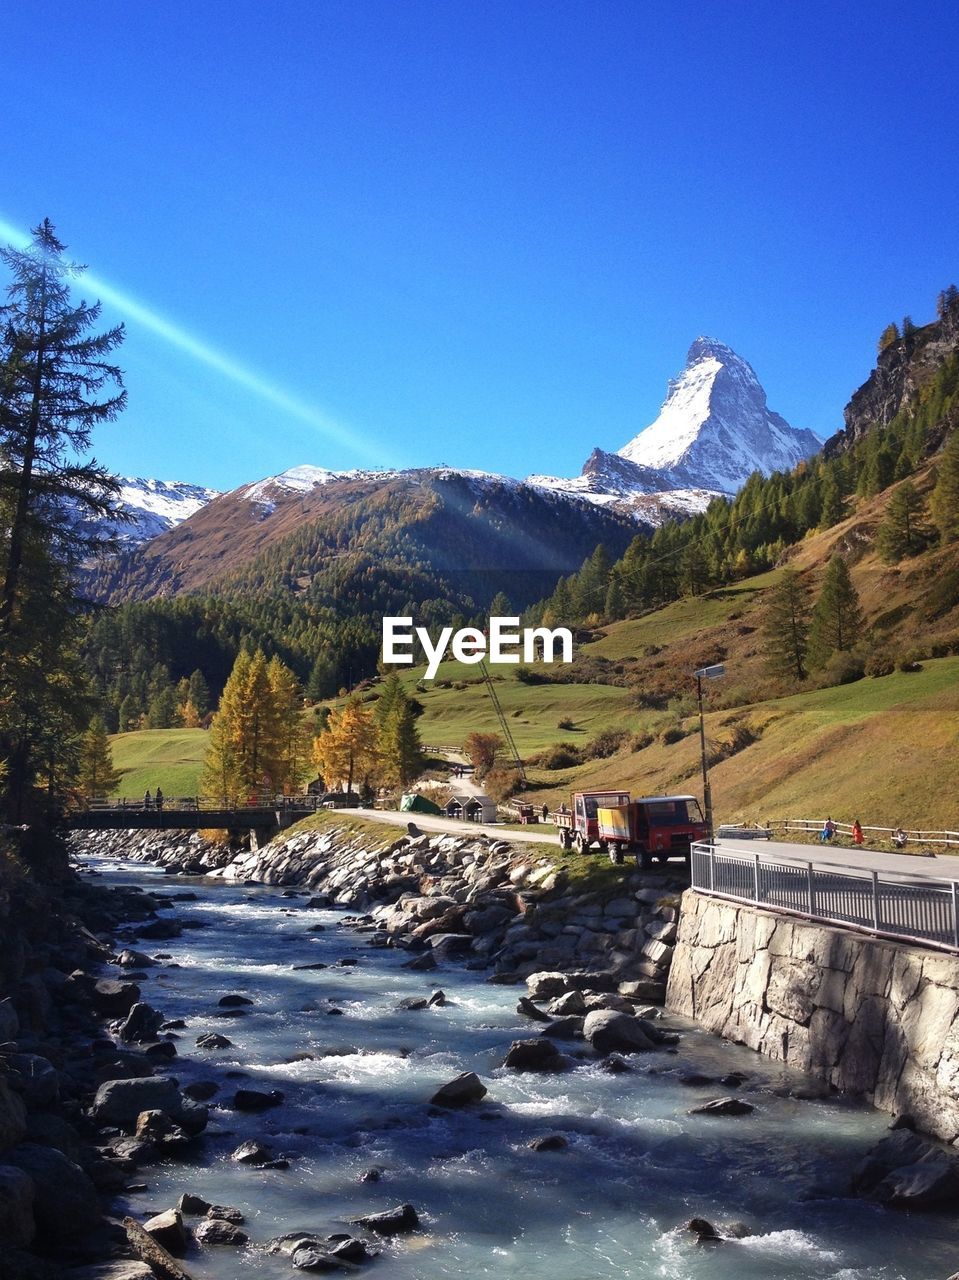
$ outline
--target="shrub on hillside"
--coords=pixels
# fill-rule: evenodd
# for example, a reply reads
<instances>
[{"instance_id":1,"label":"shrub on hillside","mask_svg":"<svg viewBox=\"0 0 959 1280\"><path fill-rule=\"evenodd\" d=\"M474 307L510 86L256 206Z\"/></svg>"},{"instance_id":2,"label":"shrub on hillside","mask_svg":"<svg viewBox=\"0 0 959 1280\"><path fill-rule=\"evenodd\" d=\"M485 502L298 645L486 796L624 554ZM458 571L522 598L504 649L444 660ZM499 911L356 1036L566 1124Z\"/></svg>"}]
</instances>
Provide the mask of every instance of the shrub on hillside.
<instances>
[{"instance_id":1,"label":"shrub on hillside","mask_svg":"<svg viewBox=\"0 0 959 1280\"><path fill-rule=\"evenodd\" d=\"M558 721L558 728L565 731L574 731L576 728L575 722L571 718L565 717Z\"/></svg>"},{"instance_id":2,"label":"shrub on hillside","mask_svg":"<svg viewBox=\"0 0 959 1280\"><path fill-rule=\"evenodd\" d=\"M672 725L664 729L660 734L660 741L665 745L671 745L681 740L686 736L686 732L681 725Z\"/></svg>"},{"instance_id":3,"label":"shrub on hillside","mask_svg":"<svg viewBox=\"0 0 959 1280\"><path fill-rule=\"evenodd\" d=\"M638 752L645 749L653 743L654 739L652 735L646 732L634 734L632 737L630 748L632 752Z\"/></svg>"},{"instance_id":4,"label":"shrub on hillside","mask_svg":"<svg viewBox=\"0 0 959 1280\"><path fill-rule=\"evenodd\" d=\"M609 729L603 731L588 743L582 751L583 758L587 760L608 758L620 750L630 737L629 731Z\"/></svg>"},{"instance_id":5,"label":"shrub on hillside","mask_svg":"<svg viewBox=\"0 0 959 1280\"><path fill-rule=\"evenodd\" d=\"M851 683L863 678L865 671L865 662L861 655L847 651L836 651L828 661L822 671L822 684L827 687Z\"/></svg>"},{"instance_id":6,"label":"shrub on hillside","mask_svg":"<svg viewBox=\"0 0 959 1280\"><path fill-rule=\"evenodd\" d=\"M505 802L518 790L521 780L518 770L499 767L495 767L485 776L484 785L487 795L498 804Z\"/></svg>"},{"instance_id":7,"label":"shrub on hillside","mask_svg":"<svg viewBox=\"0 0 959 1280\"><path fill-rule=\"evenodd\" d=\"M530 762L541 768L548 770L559 770L572 767L582 763L582 755L579 748L575 744L569 743L559 743L532 758Z\"/></svg>"},{"instance_id":8,"label":"shrub on hillside","mask_svg":"<svg viewBox=\"0 0 959 1280\"><path fill-rule=\"evenodd\" d=\"M895 661L892 656L885 651L879 650L870 654L864 665L864 674L869 677L875 678L887 676L893 673L895 669Z\"/></svg>"}]
</instances>

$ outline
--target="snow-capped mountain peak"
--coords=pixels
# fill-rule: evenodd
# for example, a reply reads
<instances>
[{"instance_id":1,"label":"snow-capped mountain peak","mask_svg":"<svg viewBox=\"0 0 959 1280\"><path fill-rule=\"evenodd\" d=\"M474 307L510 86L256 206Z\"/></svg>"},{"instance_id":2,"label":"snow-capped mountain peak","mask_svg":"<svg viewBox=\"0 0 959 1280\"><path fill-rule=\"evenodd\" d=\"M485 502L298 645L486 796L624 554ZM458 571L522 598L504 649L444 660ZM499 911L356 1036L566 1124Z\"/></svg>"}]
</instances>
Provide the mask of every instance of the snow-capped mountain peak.
<instances>
[{"instance_id":1,"label":"snow-capped mountain peak","mask_svg":"<svg viewBox=\"0 0 959 1280\"><path fill-rule=\"evenodd\" d=\"M691 344L683 372L669 382L667 396L657 419L618 451L620 457L663 474L671 487L689 487L729 493L735 492L753 471L787 470L819 449L821 442L813 432L794 428L768 408L766 394L752 366L725 344L703 335Z\"/></svg>"},{"instance_id":2,"label":"snow-capped mountain peak","mask_svg":"<svg viewBox=\"0 0 959 1280\"><path fill-rule=\"evenodd\" d=\"M119 518L110 523L110 531L124 544L138 544L149 540L180 524L214 499L220 496L220 491L206 487L182 482L136 477L120 477L120 489L117 501L120 513Z\"/></svg>"}]
</instances>

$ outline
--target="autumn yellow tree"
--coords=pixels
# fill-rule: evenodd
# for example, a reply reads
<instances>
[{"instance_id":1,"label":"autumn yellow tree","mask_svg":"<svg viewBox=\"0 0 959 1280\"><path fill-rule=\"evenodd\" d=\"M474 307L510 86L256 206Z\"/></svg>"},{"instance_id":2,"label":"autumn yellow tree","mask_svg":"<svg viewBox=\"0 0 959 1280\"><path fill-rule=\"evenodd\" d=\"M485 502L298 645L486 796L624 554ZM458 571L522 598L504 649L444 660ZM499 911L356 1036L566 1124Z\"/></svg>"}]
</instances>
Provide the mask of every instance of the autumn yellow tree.
<instances>
[{"instance_id":1,"label":"autumn yellow tree","mask_svg":"<svg viewBox=\"0 0 959 1280\"><path fill-rule=\"evenodd\" d=\"M297 791L311 765L311 733L303 717L304 692L294 673L275 655L268 664L267 672L278 732L276 756L271 767L278 788Z\"/></svg>"},{"instance_id":2,"label":"autumn yellow tree","mask_svg":"<svg viewBox=\"0 0 959 1280\"><path fill-rule=\"evenodd\" d=\"M314 741L313 752L316 765L327 786L343 785L348 792L353 789L354 781L360 780L372 782L377 776L380 764L377 725L372 715L357 698L350 698L340 711L331 712L326 728Z\"/></svg>"},{"instance_id":3,"label":"autumn yellow tree","mask_svg":"<svg viewBox=\"0 0 959 1280\"><path fill-rule=\"evenodd\" d=\"M98 717L90 725L82 740L78 780L78 790L85 801L104 798L117 790L121 780L121 774L114 768L110 744L104 720Z\"/></svg>"},{"instance_id":4,"label":"autumn yellow tree","mask_svg":"<svg viewBox=\"0 0 959 1280\"><path fill-rule=\"evenodd\" d=\"M239 654L225 686L218 710L211 725L210 739L201 780L201 791L205 797L230 805L244 802L265 790L274 790L283 780L275 776L281 757L281 728L265 656L259 649L253 653L243 650Z\"/></svg>"}]
</instances>

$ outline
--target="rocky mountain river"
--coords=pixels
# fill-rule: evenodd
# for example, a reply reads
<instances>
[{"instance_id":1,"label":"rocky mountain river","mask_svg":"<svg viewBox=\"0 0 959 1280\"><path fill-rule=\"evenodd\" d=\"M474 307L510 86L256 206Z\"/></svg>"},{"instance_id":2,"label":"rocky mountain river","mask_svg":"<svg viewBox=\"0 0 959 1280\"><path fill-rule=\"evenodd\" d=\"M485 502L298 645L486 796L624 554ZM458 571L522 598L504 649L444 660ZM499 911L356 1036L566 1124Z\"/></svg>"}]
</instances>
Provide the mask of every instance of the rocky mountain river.
<instances>
[{"instance_id":1,"label":"rocky mountain river","mask_svg":"<svg viewBox=\"0 0 959 1280\"><path fill-rule=\"evenodd\" d=\"M307 908L308 895L166 874L141 864L86 858L104 882L187 896L165 910L186 927L179 937L146 946L159 960L138 978L144 1000L184 1025L173 1032L179 1055L165 1070L184 1086L206 1080L217 1085L205 1134L180 1157L144 1167L115 1207L140 1220L174 1205L184 1191L242 1211L247 1244L194 1247L182 1263L196 1280L239 1280L295 1275L289 1249L270 1252L270 1241L293 1232L358 1234L380 1253L368 1273L408 1280L517 1274L536 1280L593 1280L596 1276L680 1280L943 1280L956 1268L959 1236L949 1215L903 1214L835 1191L887 1130L888 1118L843 1099L819 1099L804 1080L671 1018L663 1023L680 1032L679 1045L628 1057L630 1070L612 1075L585 1045L563 1044L571 1065L560 1073L511 1072L500 1065L509 1044L539 1030L515 1008L524 988L488 983L484 974L450 962L429 973L408 970L404 951L372 948L339 911ZM482 1101L455 1111L429 1105L434 1091L459 1073L474 1070L489 1090ZM377 1238L350 1224L353 1219L406 1204L417 1210L418 1230ZM716 1079L735 1071L747 1078L737 1093L755 1109L741 1116L689 1115L690 1108L726 1092ZM281 1091L283 1102L255 1115L230 1108L236 1088ZM262 1141L286 1168L251 1167L231 1158L240 1143ZM730 1239L707 1245L686 1224L704 1218ZM213 1032L231 1042L220 1049L198 1048L196 1039ZM423 1009L398 1007L441 990L446 998ZM218 1003L229 994L253 1001L233 1008ZM542 1137L557 1137L551 1151L529 1146Z\"/></svg>"}]
</instances>

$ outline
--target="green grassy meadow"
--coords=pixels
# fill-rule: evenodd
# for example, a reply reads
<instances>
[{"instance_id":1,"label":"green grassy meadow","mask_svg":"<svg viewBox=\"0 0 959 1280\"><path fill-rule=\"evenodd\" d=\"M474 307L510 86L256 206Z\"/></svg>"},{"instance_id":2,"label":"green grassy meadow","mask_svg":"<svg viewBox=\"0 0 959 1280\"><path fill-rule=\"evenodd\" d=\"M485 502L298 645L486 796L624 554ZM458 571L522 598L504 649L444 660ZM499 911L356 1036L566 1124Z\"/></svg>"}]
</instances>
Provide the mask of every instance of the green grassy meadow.
<instances>
[{"instance_id":1,"label":"green grassy meadow","mask_svg":"<svg viewBox=\"0 0 959 1280\"><path fill-rule=\"evenodd\" d=\"M196 796L208 735L204 729L180 729L142 730L114 735L111 739L114 766L122 775L118 794L131 799L141 799L148 788L154 792L159 785L167 797Z\"/></svg>"}]
</instances>

